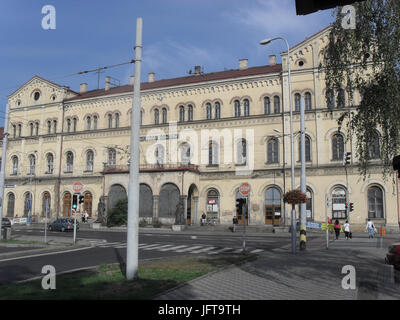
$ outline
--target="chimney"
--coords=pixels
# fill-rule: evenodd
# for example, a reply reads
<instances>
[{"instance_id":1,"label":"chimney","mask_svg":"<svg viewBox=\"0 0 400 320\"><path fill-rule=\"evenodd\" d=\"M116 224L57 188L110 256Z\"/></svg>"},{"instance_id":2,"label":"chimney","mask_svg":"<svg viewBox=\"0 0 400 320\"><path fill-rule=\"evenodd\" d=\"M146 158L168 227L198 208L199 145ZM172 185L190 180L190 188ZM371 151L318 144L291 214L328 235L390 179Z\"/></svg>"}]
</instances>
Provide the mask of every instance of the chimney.
<instances>
[{"instance_id":1,"label":"chimney","mask_svg":"<svg viewBox=\"0 0 400 320\"><path fill-rule=\"evenodd\" d=\"M105 78L105 89L106 91L110 89L110 78L111 77L107 76Z\"/></svg>"},{"instance_id":2,"label":"chimney","mask_svg":"<svg viewBox=\"0 0 400 320\"><path fill-rule=\"evenodd\" d=\"M80 93L84 93L87 92L88 86L88 84L87 83L84 83L80 84Z\"/></svg>"},{"instance_id":3,"label":"chimney","mask_svg":"<svg viewBox=\"0 0 400 320\"><path fill-rule=\"evenodd\" d=\"M269 65L272 66L276 65L276 55L270 55L269 58Z\"/></svg>"},{"instance_id":4,"label":"chimney","mask_svg":"<svg viewBox=\"0 0 400 320\"><path fill-rule=\"evenodd\" d=\"M150 72L148 75L148 82L154 82L155 80L155 73L154 72Z\"/></svg>"},{"instance_id":5,"label":"chimney","mask_svg":"<svg viewBox=\"0 0 400 320\"><path fill-rule=\"evenodd\" d=\"M130 76L130 85L133 85L134 83L134 76Z\"/></svg>"},{"instance_id":6,"label":"chimney","mask_svg":"<svg viewBox=\"0 0 400 320\"><path fill-rule=\"evenodd\" d=\"M239 59L239 70L243 70L248 69L248 59Z\"/></svg>"},{"instance_id":7,"label":"chimney","mask_svg":"<svg viewBox=\"0 0 400 320\"><path fill-rule=\"evenodd\" d=\"M195 66L194 69L194 74L196 75L200 75L201 73L201 66Z\"/></svg>"}]
</instances>

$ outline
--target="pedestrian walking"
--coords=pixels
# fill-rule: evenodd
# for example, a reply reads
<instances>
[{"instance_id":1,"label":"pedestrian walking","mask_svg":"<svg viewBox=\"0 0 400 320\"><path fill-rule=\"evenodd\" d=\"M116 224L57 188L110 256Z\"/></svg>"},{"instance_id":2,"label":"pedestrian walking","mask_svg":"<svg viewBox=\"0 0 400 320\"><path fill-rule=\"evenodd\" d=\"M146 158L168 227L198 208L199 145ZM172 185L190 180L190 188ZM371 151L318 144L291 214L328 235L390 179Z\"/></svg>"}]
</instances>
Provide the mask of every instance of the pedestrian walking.
<instances>
[{"instance_id":1,"label":"pedestrian walking","mask_svg":"<svg viewBox=\"0 0 400 320\"><path fill-rule=\"evenodd\" d=\"M235 217L233 217L233 223L232 232L235 232L236 228L236 226L238 223L238 219L235 215Z\"/></svg>"},{"instance_id":2,"label":"pedestrian walking","mask_svg":"<svg viewBox=\"0 0 400 320\"><path fill-rule=\"evenodd\" d=\"M337 241L339 238L341 226L338 220L335 220L334 227L336 238Z\"/></svg>"},{"instance_id":3,"label":"pedestrian walking","mask_svg":"<svg viewBox=\"0 0 400 320\"><path fill-rule=\"evenodd\" d=\"M85 223L89 222L88 221L88 218L89 216L87 211L85 209L84 215L85 219Z\"/></svg>"},{"instance_id":4,"label":"pedestrian walking","mask_svg":"<svg viewBox=\"0 0 400 320\"><path fill-rule=\"evenodd\" d=\"M370 219L368 219L366 227L366 231L367 230L369 234L369 238L373 238L375 230L375 227L373 223Z\"/></svg>"},{"instance_id":5,"label":"pedestrian walking","mask_svg":"<svg viewBox=\"0 0 400 320\"><path fill-rule=\"evenodd\" d=\"M351 232L350 227L350 225L347 219L346 222L343 227L344 229L345 236L346 240L348 240L350 236Z\"/></svg>"},{"instance_id":6,"label":"pedestrian walking","mask_svg":"<svg viewBox=\"0 0 400 320\"><path fill-rule=\"evenodd\" d=\"M201 224L202 226L206 224L206 215L203 211L203 213L201 217Z\"/></svg>"}]
</instances>

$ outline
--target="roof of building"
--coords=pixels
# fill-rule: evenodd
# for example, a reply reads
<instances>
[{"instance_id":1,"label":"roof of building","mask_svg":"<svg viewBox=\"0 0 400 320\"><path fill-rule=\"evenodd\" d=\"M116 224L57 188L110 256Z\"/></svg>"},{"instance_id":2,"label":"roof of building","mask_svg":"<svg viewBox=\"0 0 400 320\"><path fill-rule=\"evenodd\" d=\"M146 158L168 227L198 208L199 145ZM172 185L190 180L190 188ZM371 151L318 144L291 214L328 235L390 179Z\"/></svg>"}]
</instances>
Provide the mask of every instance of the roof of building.
<instances>
[{"instance_id":1,"label":"roof of building","mask_svg":"<svg viewBox=\"0 0 400 320\"><path fill-rule=\"evenodd\" d=\"M202 82L223 80L258 75L281 72L282 68L282 64L277 64L272 66L258 66L240 70L241 69L236 69L223 71L204 74L192 75L183 77L167 79L157 80L153 82L141 82L141 90L146 90L170 87L180 85L193 84ZM101 96L117 94L129 92L133 92L133 85L123 85L106 90L103 88L80 93L76 96L65 100L66 101L70 101L89 98L99 97Z\"/></svg>"}]
</instances>

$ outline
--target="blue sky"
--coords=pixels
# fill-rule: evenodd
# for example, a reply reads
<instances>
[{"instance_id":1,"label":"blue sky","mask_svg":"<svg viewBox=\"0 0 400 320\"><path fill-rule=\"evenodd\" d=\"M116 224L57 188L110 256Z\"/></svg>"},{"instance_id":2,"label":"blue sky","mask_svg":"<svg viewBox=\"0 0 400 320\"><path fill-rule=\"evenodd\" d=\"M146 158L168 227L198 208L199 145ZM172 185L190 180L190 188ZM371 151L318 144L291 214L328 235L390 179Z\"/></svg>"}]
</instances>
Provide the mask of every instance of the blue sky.
<instances>
[{"instance_id":1,"label":"blue sky","mask_svg":"<svg viewBox=\"0 0 400 320\"><path fill-rule=\"evenodd\" d=\"M294 0L116 0L112 1L94 0L1 0L0 5L0 74L0 127L4 122L4 113L7 96L36 74L77 91L80 83L87 82L90 90L97 88L97 75L91 74L68 77L63 76L81 71L128 61L134 58L134 49L137 17L143 17L143 58L141 79L146 82L148 72L155 72L157 79L185 76L190 69L197 65L202 66L205 73L238 68L238 59L249 58L249 66L267 65L269 54L276 54L279 62L279 53L285 50L284 42L274 42L267 47L258 45L259 40L271 37L280 36L286 37L292 46L325 27L334 20L330 9L305 16L296 16ZM120 80L121 84L127 84L135 66L131 64L108 70L101 75L100 87L104 87L104 77L108 75ZM53 5L56 10L56 30L43 30L41 24L43 16L41 12L44 5Z\"/></svg>"}]
</instances>

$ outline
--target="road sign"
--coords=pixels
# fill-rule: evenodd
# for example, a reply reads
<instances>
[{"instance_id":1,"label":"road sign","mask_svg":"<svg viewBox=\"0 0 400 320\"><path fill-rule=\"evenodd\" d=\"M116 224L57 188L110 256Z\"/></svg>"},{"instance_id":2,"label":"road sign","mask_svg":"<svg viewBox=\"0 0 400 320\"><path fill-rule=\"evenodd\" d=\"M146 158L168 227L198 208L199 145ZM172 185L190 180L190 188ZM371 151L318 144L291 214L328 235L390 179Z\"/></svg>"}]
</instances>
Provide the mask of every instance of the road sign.
<instances>
[{"instance_id":1,"label":"road sign","mask_svg":"<svg viewBox=\"0 0 400 320\"><path fill-rule=\"evenodd\" d=\"M77 193L80 193L81 192L83 188L83 184L80 182L75 182L73 185L73 191Z\"/></svg>"},{"instance_id":2,"label":"road sign","mask_svg":"<svg viewBox=\"0 0 400 320\"><path fill-rule=\"evenodd\" d=\"M244 183L239 187L239 191L243 196L247 196L250 192L250 185L248 183Z\"/></svg>"},{"instance_id":3,"label":"road sign","mask_svg":"<svg viewBox=\"0 0 400 320\"><path fill-rule=\"evenodd\" d=\"M6 188L16 188L16 185L10 185L6 184L5 187Z\"/></svg>"}]
</instances>

